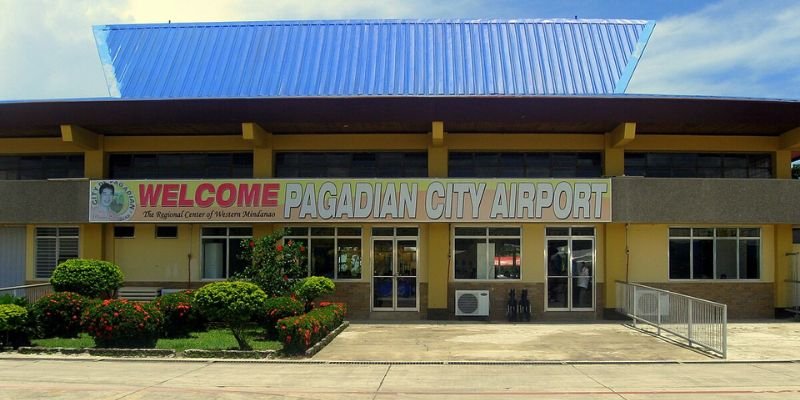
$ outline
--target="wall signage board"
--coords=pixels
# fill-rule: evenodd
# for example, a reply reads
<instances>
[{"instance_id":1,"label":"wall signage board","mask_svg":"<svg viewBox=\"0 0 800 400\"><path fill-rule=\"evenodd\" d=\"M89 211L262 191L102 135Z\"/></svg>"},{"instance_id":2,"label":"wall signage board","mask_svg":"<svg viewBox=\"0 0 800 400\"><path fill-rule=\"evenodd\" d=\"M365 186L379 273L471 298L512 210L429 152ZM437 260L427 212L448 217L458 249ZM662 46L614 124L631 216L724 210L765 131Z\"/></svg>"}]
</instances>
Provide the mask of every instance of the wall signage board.
<instances>
[{"instance_id":1,"label":"wall signage board","mask_svg":"<svg viewBox=\"0 0 800 400\"><path fill-rule=\"evenodd\" d=\"M526 222L611 222L611 179L433 179L263 179L241 180L94 180L90 181L89 222L142 222L163 223L260 222L297 223L346 221L351 222Z\"/></svg>"}]
</instances>

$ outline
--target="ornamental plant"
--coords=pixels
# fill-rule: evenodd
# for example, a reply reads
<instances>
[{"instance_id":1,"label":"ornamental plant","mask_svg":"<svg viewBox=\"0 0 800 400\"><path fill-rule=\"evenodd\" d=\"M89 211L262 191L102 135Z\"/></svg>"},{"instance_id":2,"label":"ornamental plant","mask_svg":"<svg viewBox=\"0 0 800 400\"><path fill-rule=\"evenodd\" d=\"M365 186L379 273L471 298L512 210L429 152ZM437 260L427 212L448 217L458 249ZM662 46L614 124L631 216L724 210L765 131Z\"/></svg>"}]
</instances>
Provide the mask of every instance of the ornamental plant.
<instances>
[{"instance_id":1,"label":"ornamental plant","mask_svg":"<svg viewBox=\"0 0 800 400\"><path fill-rule=\"evenodd\" d=\"M28 344L28 336L29 332L28 319L28 310L21 306L14 304L2 304L0 307L0 346L12 346L16 348L22 345Z\"/></svg>"},{"instance_id":2,"label":"ornamental plant","mask_svg":"<svg viewBox=\"0 0 800 400\"><path fill-rule=\"evenodd\" d=\"M83 322L85 329L94 339L96 347L113 348L154 348L162 328L163 317L156 307L148 303L133 302L123 299L106 299L88 308L84 314Z\"/></svg>"},{"instance_id":3,"label":"ornamental plant","mask_svg":"<svg viewBox=\"0 0 800 400\"><path fill-rule=\"evenodd\" d=\"M50 281L55 291L60 292L68 291L77 293L88 297L105 299L112 298L123 282L123 275L119 266L110 262L90 259L70 259L56 266Z\"/></svg>"},{"instance_id":4,"label":"ornamental plant","mask_svg":"<svg viewBox=\"0 0 800 400\"><path fill-rule=\"evenodd\" d=\"M302 353L313 345L321 340L343 323L346 312L346 306L342 303L333 303L326 306L317 308L303 315L285 318L278 321L278 338L284 345L284 350L288 353Z\"/></svg>"},{"instance_id":5,"label":"ornamental plant","mask_svg":"<svg viewBox=\"0 0 800 400\"><path fill-rule=\"evenodd\" d=\"M293 287L293 293L301 300L305 302L306 310L310 310L314 300L320 297L334 293L335 289L335 285L333 281L327 277L315 276L311 276L300 280L295 283Z\"/></svg>"},{"instance_id":6,"label":"ornamental plant","mask_svg":"<svg viewBox=\"0 0 800 400\"><path fill-rule=\"evenodd\" d=\"M83 313L87 307L91 302L89 298L73 292L56 292L45 296L36 301L33 305L33 314L39 329L39 333L46 338L54 337L71 338L77 337L82 328L81 321Z\"/></svg>"},{"instance_id":7,"label":"ornamental plant","mask_svg":"<svg viewBox=\"0 0 800 400\"><path fill-rule=\"evenodd\" d=\"M192 304L193 292L190 290L183 291L164 295L155 299L153 303L155 307L159 309L164 319L162 334L168 338L187 337L190 332L201 330L203 329L204 319Z\"/></svg>"},{"instance_id":8,"label":"ornamental plant","mask_svg":"<svg viewBox=\"0 0 800 400\"><path fill-rule=\"evenodd\" d=\"M229 327L241 350L252 350L251 346L247 342L243 334L244 329L248 323L264 313L267 297L263 290L253 283L241 281L212 282L196 291L192 304L210 321L221 322Z\"/></svg>"},{"instance_id":9,"label":"ornamental plant","mask_svg":"<svg viewBox=\"0 0 800 400\"><path fill-rule=\"evenodd\" d=\"M264 325L267 338L277 338L277 330L276 325L278 320L288 317L302 314L305 310L304 303L292 297L282 296L267 299L265 308L266 310L266 314L264 320Z\"/></svg>"},{"instance_id":10,"label":"ornamental plant","mask_svg":"<svg viewBox=\"0 0 800 400\"><path fill-rule=\"evenodd\" d=\"M246 266L244 270L235 276L236 279L249 281L255 283L270 297L274 297L288 295L293 284L308 274L305 265L306 249L302 243L289 240L282 244L283 231L277 231L269 235L260 238L246 239L241 242L241 259L245 261Z\"/></svg>"}]
</instances>

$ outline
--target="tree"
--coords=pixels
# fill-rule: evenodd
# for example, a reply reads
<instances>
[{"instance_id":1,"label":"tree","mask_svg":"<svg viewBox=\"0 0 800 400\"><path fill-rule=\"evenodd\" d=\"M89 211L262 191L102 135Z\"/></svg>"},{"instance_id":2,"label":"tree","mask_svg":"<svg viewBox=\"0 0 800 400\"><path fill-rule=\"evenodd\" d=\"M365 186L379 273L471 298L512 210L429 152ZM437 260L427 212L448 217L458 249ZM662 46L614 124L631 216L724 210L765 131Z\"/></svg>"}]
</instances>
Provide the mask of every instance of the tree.
<instances>
[{"instance_id":1,"label":"tree","mask_svg":"<svg viewBox=\"0 0 800 400\"><path fill-rule=\"evenodd\" d=\"M285 243L281 243L284 233L283 231L277 231L261 238L244 240L241 243L242 250L241 257L247 265L243 271L235 275L233 279L249 281L256 284L270 297L289 295L294 282L307 276L307 271L305 265L305 255L306 249L304 244L290 240Z\"/></svg>"}]
</instances>

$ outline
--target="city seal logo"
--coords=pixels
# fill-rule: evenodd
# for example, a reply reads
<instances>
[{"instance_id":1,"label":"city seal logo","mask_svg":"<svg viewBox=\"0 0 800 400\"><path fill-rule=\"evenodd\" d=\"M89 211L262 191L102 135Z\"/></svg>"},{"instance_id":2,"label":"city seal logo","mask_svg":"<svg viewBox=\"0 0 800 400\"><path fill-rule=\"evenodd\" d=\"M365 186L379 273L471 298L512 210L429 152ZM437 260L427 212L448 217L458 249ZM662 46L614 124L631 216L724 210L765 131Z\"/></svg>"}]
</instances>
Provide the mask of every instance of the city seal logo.
<instances>
[{"instance_id":1,"label":"city seal logo","mask_svg":"<svg viewBox=\"0 0 800 400\"><path fill-rule=\"evenodd\" d=\"M128 221L133 215L136 208L136 199L134 194L127 185L122 182L114 180L106 181L94 181L91 192L90 201L90 221L97 222Z\"/></svg>"}]
</instances>

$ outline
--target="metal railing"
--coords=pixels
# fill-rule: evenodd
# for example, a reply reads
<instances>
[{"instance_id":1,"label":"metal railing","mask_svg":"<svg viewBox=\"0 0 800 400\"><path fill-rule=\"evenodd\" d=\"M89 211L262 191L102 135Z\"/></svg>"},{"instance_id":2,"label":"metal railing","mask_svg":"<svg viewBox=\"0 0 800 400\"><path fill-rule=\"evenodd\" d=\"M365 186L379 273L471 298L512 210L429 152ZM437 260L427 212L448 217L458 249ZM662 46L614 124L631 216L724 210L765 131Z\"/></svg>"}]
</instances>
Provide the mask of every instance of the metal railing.
<instances>
[{"instance_id":1,"label":"metal railing","mask_svg":"<svg viewBox=\"0 0 800 400\"><path fill-rule=\"evenodd\" d=\"M727 358L727 305L643 285L616 281L616 311L631 318L635 327L637 323L643 323L655 327L659 336L666 332L688 341L689 346L696 347L724 359Z\"/></svg>"},{"instance_id":2,"label":"metal railing","mask_svg":"<svg viewBox=\"0 0 800 400\"><path fill-rule=\"evenodd\" d=\"M40 298L48 294L53 292L52 285L49 283L43 283L39 284L27 285L10 287L0 288L0 296L7 295L11 295L17 297L24 297L30 302L34 302Z\"/></svg>"}]
</instances>

